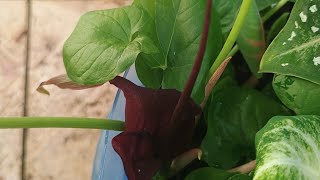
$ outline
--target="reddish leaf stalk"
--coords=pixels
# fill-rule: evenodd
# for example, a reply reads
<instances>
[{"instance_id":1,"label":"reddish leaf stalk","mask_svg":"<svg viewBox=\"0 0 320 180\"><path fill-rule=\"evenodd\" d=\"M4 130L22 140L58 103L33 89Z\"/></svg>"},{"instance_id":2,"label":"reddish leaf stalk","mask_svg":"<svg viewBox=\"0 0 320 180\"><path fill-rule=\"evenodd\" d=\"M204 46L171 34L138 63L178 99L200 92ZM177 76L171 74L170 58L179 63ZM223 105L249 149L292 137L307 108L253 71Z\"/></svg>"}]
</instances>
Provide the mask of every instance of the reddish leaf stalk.
<instances>
[{"instance_id":1,"label":"reddish leaf stalk","mask_svg":"<svg viewBox=\"0 0 320 180\"><path fill-rule=\"evenodd\" d=\"M232 169L228 170L228 172L235 173L239 173L246 174L254 170L256 166L256 160L255 160L248 162L248 163Z\"/></svg>"},{"instance_id":2,"label":"reddish leaf stalk","mask_svg":"<svg viewBox=\"0 0 320 180\"><path fill-rule=\"evenodd\" d=\"M211 15L212 0L207 0L206 12L205 17L204 26L201 39L199 48L191 73L187 82L181 94L178 102L173 113L171 118L173 123L174 122L175 122L181 112L186 104L188 103L190 97L195 83L199 73L201 66L203 58L204 57L208 38L209 30Z\"/></svg>"}]
</instances>

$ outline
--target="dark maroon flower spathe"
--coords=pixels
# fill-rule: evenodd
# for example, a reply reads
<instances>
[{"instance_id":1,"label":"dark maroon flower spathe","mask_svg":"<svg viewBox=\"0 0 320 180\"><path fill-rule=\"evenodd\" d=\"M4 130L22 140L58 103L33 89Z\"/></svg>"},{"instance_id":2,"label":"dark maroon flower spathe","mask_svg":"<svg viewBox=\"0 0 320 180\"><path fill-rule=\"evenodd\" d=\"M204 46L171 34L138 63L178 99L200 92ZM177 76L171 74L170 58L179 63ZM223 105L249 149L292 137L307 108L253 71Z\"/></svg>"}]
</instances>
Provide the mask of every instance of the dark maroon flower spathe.
<instances>
[{"instance_id":1,"label":"dark maroon flower spathe","mask_svg":"<svg viewBox=\"0 0 320 180\"><path fill-rule=\"evenodd\" d=\"M117 77L109 82L123 91L126 99L125 115L126 119L125 124L125 130L112 140L112 144L115 150L120 156L123 162L124 167L129 180L150 180L164 162L172 160L175 157L191 148L191 143L195 125L195 116L201 113L201 108L190 99L174 123L171 117L181 94L178 90L168 89L156 90L137 86L125 78Z\"/></svg>"}]
</instances>

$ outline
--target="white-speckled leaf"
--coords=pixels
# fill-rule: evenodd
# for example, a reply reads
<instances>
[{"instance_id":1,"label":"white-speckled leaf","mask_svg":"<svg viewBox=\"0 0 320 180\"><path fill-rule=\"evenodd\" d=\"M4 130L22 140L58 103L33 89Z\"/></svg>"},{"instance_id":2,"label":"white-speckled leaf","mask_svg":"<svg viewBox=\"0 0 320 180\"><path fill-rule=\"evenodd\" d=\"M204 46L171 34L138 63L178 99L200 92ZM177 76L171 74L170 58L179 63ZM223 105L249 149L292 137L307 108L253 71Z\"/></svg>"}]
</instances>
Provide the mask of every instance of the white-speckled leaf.
<instances>
[{"instance_id":1,"label":"white-speckled leaf","mask_svg":"<svg viewBox=\"0 0 320 180\"><path fill-rule=\"evenodd\" d=\"M276 179L283 180L319 180L320 178L320 116L305 115L307 116L280 116L272 118L265 127L258 132L256 136L257 166L255 171L254 180Z\"/></svg>"},{"instance_id":2,"label":"white-speckled leaf","mask_svg":"<svg viewBox=\"0 0 320 180\"><path fill-rule=\"evenodd\" d=\"M320 84L320 0L298 0L295 4L290 17L285 27L273 41L264 55L260 67L260 72L269 72L293 76L308 80L315 83Z\"/></svg>"}]
</instances>

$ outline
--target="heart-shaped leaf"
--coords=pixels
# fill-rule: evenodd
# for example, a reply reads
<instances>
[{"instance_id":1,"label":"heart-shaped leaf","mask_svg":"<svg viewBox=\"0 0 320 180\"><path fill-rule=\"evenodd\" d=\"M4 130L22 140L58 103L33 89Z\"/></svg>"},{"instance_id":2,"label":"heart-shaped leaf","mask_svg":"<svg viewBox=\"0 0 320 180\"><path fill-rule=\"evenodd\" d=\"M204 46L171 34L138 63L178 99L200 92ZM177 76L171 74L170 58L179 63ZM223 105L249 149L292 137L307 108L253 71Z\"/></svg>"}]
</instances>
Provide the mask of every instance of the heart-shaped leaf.
<instances>
[{"instance_id":1,"label":"heart-shaped leaf","mask_svg":"<svg viewBox=\"0 0 320 180\"><path fill-rule=\"evenodd\" d=\"M105 83L124 71L133 64L140 53L151 54L155 54L159 52L158 49L152 40L140 31L147 26L149 22L152 22L152 18L145 10L134 5L125 7L116 9L95 11L87 13L82 16L75 29L71 35L65 43L63 50L63 55L65 67L69 78L74 82L85 85L93 85Z\"/></svg>"},{"instance_id":2,"label":"heart-shaped leaf","mask_svg":"<svg viewBox=\"0 0 320 180\"><path fill-rule=\"evenodd\" d=\"M217 166L226 169L232 168L240 163L244 163L255 158L254 147L254 140L256 132L265 125L270 118L279 114L287 115L288 113L284 107L272 99L255 90L247 88L241 88L236 86L230 87L229 87L218 93L216 93L208 107L209 112L207 116L208 126L207 133L201 145L204 160L211 166Z\"/></svg>"},{"instance_id":3,"label":"heart-shaped leaf","mask_svg":"<svg viewBox=\"0 0 320 180\"><path fill-rule=\"evenodd\" d=\"M279 116L272 118L264 128L257 133L256 138L257 164L254 177L255 180L274 179L297 179L316 180L320 178L320 174L319 170L320 164L320 116L315 116L307 116L284 117Z\"/></svg>"},{"instance_id":4,"label":"heart-shaped leaf","mask_svg":"<svg viewBox=\"0 0 320 180\"><path fill-rule=\"evenodd\" d=\"M296 114L301 115L306 115L310 114L315 115L320 115L320 105L319 101L320 97L320 85L313 83L309 81L294 77L290 76L280 75L275 75L273 82L273 86L274 90L281 101L289 108L293 110Z\"/></svg>"},{"instance_id":5,"label":"heart-shaped leaf","mask_svg":"<svg viewBox=\"0 0 320 180\"><path fill-rule=\"evenodd\" d=\"M260 67L262 72L270 72L280 74L293 76L308 80L316 84L320 84L320 43L320 14L318 9L320 8L320 0L298 0L295 4L288 21L284 28L271 44L263 57Z\"/></svg>"},{"instance_id":6,"label":"heart-shaped leaf","mask_svg":"<svg viewBox=\"0 0 320 180\"><path fill-rule=\"evenodd\" d=\"M136 0L134 4L137 6L142 7L151 14L150 16L154 17L154 22L149 24L147 29L148 35L157 45L160 52L159 54L148 54L142 53L138 57L136 68L139 78L146 87L160 88L173 88L181 91L183 88L191 71L198 48L199 48L200 36L202 32L203 22L205 12L206 2L202 0L162 0L156 1ZM214 6L212 11L209 36L207 46L208 52L207 50L193 92L192 96L199 104L204 96L204 90L207 72L214 59L218 54L223 44L220 25L220 21ZM158 59L164 59L163 63L154 63ZM151 75L146 77L145 73Z\"/></svg>"},{"instance_id":7,"label":"heart-shaped leaf","mask_svg":"<svg viewBox=\"0 0 320 180\"><path fill-rule=\"evenodd\" d=\"M159 38L163 40L160 43L163 49L167 50L167 54L168 66L164 71L162 87L166 88L172 88L182 90L191 71L198 48L199 48L200 36L202 29L205 10L205 1L193 0L176 0L172 1L166 0L161 0L156 2L156 25ZM210 30L207 45L207 49L197 81L194 88L192 97L198 102L201 102L204 96L204 89L207 76L206 76L212 62L217 55L222 47L223 43L220 26L220 22L215 7L216 7L214 3L211 14Z\"/></svg>"}]
</instances>

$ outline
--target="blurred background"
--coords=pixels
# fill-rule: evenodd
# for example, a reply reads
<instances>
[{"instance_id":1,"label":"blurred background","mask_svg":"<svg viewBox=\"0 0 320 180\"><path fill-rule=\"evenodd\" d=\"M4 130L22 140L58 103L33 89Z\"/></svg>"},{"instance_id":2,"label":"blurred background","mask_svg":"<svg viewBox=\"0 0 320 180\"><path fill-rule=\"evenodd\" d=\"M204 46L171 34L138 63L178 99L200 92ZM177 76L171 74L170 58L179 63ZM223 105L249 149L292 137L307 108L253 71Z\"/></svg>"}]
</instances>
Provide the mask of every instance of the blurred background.
<instances>
[{"instance_id":1,"label":"blurred background","mask_svg":"<svg viewBox=\"0 0 320 180\"><path fill-rule=\"evenodd\" d=\"M55 87L47 87L51 94L47 96L40 94L35 91L40 82L57 75L65 73L62 60L62 51L63 43L72 31L81 15L86 12L97 9L108 9L130 4L132 0L0 0L0 116L71 116L104 118L109 112L117 89L108 84L99 88L80 91L61 90ZM31 129L25 130L17 129L0 130L0 180L86 180L90 179L96 146L100 130L64 129Z\"/></svg>"}]
</instances>

